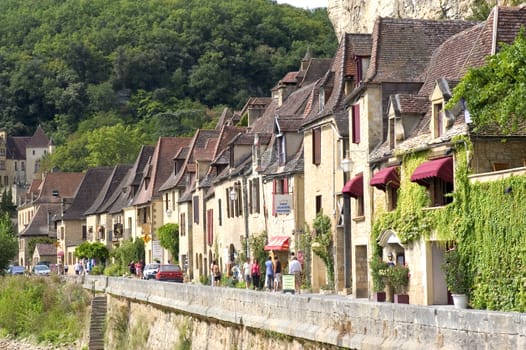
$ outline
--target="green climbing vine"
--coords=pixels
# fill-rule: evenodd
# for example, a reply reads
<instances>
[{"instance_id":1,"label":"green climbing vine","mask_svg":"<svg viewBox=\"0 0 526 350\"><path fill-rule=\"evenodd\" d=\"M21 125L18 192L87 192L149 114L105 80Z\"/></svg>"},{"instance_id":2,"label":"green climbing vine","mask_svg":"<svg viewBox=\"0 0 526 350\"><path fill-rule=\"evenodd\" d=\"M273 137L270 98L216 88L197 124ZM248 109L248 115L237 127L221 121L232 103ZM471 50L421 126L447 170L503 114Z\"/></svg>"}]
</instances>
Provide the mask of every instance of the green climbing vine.
<instances>
[{"instance_id":1,"label":"green climbing vine","mask_svg":"<svg viewBox=\"0 0 526 350\"><path fill-rule=\"evenodd\" d=\"M524 232L526 228L526 206L522 204L526 195L526 176L515 176L495 181L470 183L469 178L469 161L468 154L472 154L472 146L466 137L458 137L452 140L455 150L455 189L452 195L454 201L445 207L433 210L422 210L428 206L426 189L410 181L410 176L416 167L426 159L426 153L404 155L401 172L402 178L396 210L377 214L373 223L372 238L376 243L378 236L387 229L394 230L401 241L405 243L428 237L433 233L442 241L454 240L461 255L466 263L471 307L504 311L526 311L526 236ZM380 254L380 247L375 246L373 253L376 257Z\"/></svg>"}]
</instances>

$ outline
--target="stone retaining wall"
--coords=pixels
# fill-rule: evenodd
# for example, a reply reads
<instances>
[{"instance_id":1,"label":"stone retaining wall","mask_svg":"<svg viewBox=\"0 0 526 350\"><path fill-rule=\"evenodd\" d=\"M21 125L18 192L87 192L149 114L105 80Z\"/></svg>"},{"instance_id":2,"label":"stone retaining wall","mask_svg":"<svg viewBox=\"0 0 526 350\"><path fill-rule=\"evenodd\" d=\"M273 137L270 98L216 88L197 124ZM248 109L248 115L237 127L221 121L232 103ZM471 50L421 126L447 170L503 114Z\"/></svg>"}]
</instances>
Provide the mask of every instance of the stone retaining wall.
<instances>
[{"instance_id":1,"label":"stone retaining wall","mask_svg":"<svg viewBox=\"0 0 526 350\"><path fill-rule=\"evenodd\" d=\"M448 306L425 306L378 303L365 300L353 300L346 296L309 294L295 295L200 285L171 283L121 278L86 276L83 282L85 288L98 292L105 292L111 297L127 299L131 303L147 304L160 312L170 312L176 315L188 315L197 320L206 320L207 324L215 323L230 328L259 332L261 336L278 333L290 339L355 349L479 349L526 349L526 314L496 312L476 310L461 310Z\"/></svg>"}]
</instances>

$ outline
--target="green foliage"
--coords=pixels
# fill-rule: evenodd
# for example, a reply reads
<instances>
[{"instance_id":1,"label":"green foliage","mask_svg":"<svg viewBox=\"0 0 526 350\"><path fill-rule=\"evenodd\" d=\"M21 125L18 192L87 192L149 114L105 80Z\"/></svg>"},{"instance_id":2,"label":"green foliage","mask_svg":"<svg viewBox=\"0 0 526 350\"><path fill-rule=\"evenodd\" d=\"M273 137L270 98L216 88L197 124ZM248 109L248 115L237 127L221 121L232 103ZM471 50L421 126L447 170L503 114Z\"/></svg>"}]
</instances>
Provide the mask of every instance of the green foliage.
<instances>
[{"instance_id":1,"label":"green foliage","mask_svg":"<svg viewBox=\"0 0 526 350\"><path fill-rule=\"evenodd\" d=\"M252 258L256 258L259 263L260 267L260 275L265 277L265 262L268 255L264 248L267 238L267 232L263 232L257 235L255 234L249 236L249 241L250 249L252 253ZM264 278L260 278L260 282L264 284Z\"/></svg>"},{"instance_id":2,"label":"green foliage","mask_svg":"<svg viewBox=\"0 0 526 350\"><path fill-rule=\"evenodd\" d=\"M0 81L0 127L15 135L30 134L39 123L59 146L78 130L79 123L102 115L119 117L127 128L146 121L152 127L175 118L184 122L170 123L167 128L157 128L151 137L173 132L186 134L190 129L210 123L210 113L194 113L222 103L239 109L249 96L263 96L288 71L297 70L299 62L309 46L314 57L330 57L336 49L337 41L326 11L320 9L312 11L277 4L269 0L193 1L107 1L103 0L27 1L5 0L0 3L0 26L4 34L0 40L0 67L3 77ZM73 162L76 157L63 155L52 164L64 170L77 169L84 164ZM191 101L195 108L181 108L180 101ZM67 151L80 152L80 146Z\"/></svg>"},{"instance_id":3,"label":"green foliage","mask_svg":"<svg viewBox=\"0 0 526 350\"><path fill-rule=\"evenodd\" d=\"M179 253L179 228L178 224L169 223L160 227L157 232L158 236L160 240L160 245L169 251L174 261L178 261Z\"/></svg>"},{"instance_id":4,"label":"green foliage","mask_svg":"<svg viewBox=\"0 0 526 350\"><path fill-rule=\"evenodd\" d=\"M446 282L449 291L454 294L467 294L469 289L467 283L467 275L465 267L458 250L454 249L444 252L444 261L441 267L445 274Z\"/></svg>"},{"instance_id":5,"label":"green foliage","mask_svg":"<svg viewBox=\"0 0 526 350\"><path fill-rule=\"evenodd\" d=\"M136 262L140 260L143 261L145 257L144 241L138 238L134 241L130 240L123 241L121 245L111 251L111 255L115 260L115 265L118 265L120 273L121 274L129 273L128 265L133 261Z\"/></svg>"},{"instance_id":6,"label":"green foliage","mask_svg":"<svg viewBox=\"0 0 526 350\"><path fill-rule=\"evenodd\" d=\"M525 72L526 60L526 38L523 27L512 45L502 44L499 53L489 57L485 66L477 68L471 68L461 81L454 89L453 96L445 108L451 108L463 98L466 102L476 129L498 126L503 134L517 131L526 118L526 101L523 97L526 93L526 76Z\"/></svg>"},{"instance_id":7,"label":"green foliage","mask_svg":"<svg viewBox=\"0 0 526 350\"><path fill-rule=\"evenodd\" d=\"M376 292L384 291L385 287L385 280L383 271L387 270L389 266L388 266L387 262L383 261L381 257L377 255L373 255L373 256L369 264L371 271L371 276L373 280L373 290Z\"/></svg>"},{"instance_id":8,"label":"green foliage","mask_svg":"<svg viewBox=\"0 0 526 350\"><path fill-rule=\"evenodd\" d=\"M57 278L28 278L23 276L0 277L0 328L3 333L19 338L33 337L39 342L49 342L53 344L69 344L81 338L88 316L89 297L86 291L79 285L65 284Z\"/></svg>"},{"instance_id":9,"label":"green foliage","mask_svg":"<svg viewBox=\"0 0 526 350\"><path fill-rule=\"evenodd\" d=\"M91 243L87 241L83 241L80 245L76 247L74 254L76 257L81 258L95 259L96 261L100 262L104 265L106 261L109 256L109 252L107 248L103 243L97 242Z\"/></svg>"},{"instance_id":10,"label":"green foliage","mask_svg":"<svg viewBox=\"0 0 526 350\"><path fill-rule=\"evenodd\" d=\"M384 283L390 286L392 286L395 294L406 294L406 289L409 283L409 268L406 266L396 265L383 270L379 270L379 274L383 276Z\"/></svg>"},{"instance_id":11,"label":"green foliage","mask_svg":"<svg viewBox=\"0 0 526 350\"><path fill-rule=\"evenodd\" d=\"M334 244L331 229L331 224L330 217L321 213L319 213L314 220L313 225L315 232L315 236L311 245L313 252L321 258L325 265L327 270L327 280L329 285L334 285Z\"/></svg>"},{"instance_id":12,"label":"green foliage","mask_svg":"<svg viewBox=\"0 0 526 350\"><path fill-rule=\"evenodd\" d=\"M13 224L7 212L0 216L0 270L2 271L7 268L10 262L15 259L18 252L18 242L16 238L15 231Z\"/></svg>"}]
</instances>

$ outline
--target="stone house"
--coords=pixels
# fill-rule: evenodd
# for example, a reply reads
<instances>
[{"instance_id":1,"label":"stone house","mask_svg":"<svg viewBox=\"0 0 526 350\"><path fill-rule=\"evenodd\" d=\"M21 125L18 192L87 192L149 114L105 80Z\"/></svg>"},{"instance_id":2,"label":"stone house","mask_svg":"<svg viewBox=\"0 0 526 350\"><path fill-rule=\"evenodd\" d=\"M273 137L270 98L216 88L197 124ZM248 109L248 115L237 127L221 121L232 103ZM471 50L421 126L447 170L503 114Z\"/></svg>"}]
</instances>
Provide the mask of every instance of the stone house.
<instances>
[{"instance_id":1,"label":"stone house","mask_svg":"<svg viewBox=\"0 0 526 350\"><path fill-rule=\"evenodd\" d=\"M134 216L138 219L135 225L135 232L136 236L131 235L134 238L142 238L145 243L145 262L148 263L157 260L164 260L164 253L159 244L159 238L156 231L164 224L164 213L163 199L159 190L169 177L173 170L173 166L171 160L174 155L180 149L187 146L189 142L189 138L164 137L160 137L155 147L153 154L146 164L142 174L142 178L134 199L132 204L135 210Z\"/></svg>"},{"instance_id":2,"label":"stone house","mask_svg":"<svg viewBox=\"0 0 526 350\"><path fill-rule=\"evenodd\" d=\"M52 264L57 264L57 247L53 244L37 243L35 247L34 252L32 256L32 260L31 265L34 266L42 262L46 262L51 265Z\"/></svg>"},{"instance_id":3,"label":"stone house","mask_svg":"<svg viewBox=\"0 0 526 350\"><path fill-rule=\"evenodd\" d=\"M387 212L397 210L408 211L408 201L398 201L398 208L394 206L395 192L401 196L418 187L424 188L427 195L426 204L413 215L444 210L452 200L450 194L455 191L458 169L466 167L471 174L480 174L511 168L523 167L526 155L524 135L505 135L510 139L505 145L501 141L503 134L489 128L476 131L470 127L469 113L461 102L449 111L444 108L451 95L453 88L470 67L479 67L485 64L485 58L497 52L499 43L511 43L525 20L526 10L522 8L502 8L496 7L486 21L471 27L453 36L437 47L430 59L427 69L422 73L423 83L418 92L413 94L399 93L389 96L387 112L387 139L369 154L369 166L371 177L369 181L372 206L377 219L381 219ZM396 257L397 263L408 265L411 273L408 291L411 303L428 305L449 303L448 292L441 267L444 251L451 242L437 235L435 227L425 236L408 239L407 232L402 232L387 226L378 227L376 244L382 247L384 260L390 252ZM473 146L468 147L466 140Z\"/></svg>"},{"instance_id":4,"label":"stone house","mask_svg":"<svg viewBox=\"0 0 526 350\"><path fill-rule=\"evenodd\" d=\"M78 186L84 177L84 173L47 173L43 180L34 180L32 186L28 189L27 201L18 206L17 214L18 220L18 238L19 244L18 263L22 266L28 266L31 262L31 258L34 252L34 243L38 241L49 241L63 238L65 232L57 226L57 220L63 211L73 199ZM62 259L64 250L59 244L58 251L59 257Z\"/></svg>"},{"instance_id":5,"label":"stone house","mask_svg":"<svg viewBox=\"0 0 526 350\"><path fill-rule=\"evenodd\" d=\"M312 226L314 220L319 213L330 217L334 244L335 286L338 291L350 292L350 264L345 262L351 255L348 255L349 235L344 235L346 225L343 214L345 205L341 190L347 179L347 174L342 171L342 160L349 157L345 152L348 147L348 137L349 133L348 118L344 103L345 98L362 79L364 73L368 66L371 47L370 34L348 34L341 41L330 66L315 86L301 128L303 134L304 160L304 200L305 224ZM317 256L313 256L312 277L312 287L316 289L328 283L326 270L322 261Z\"/></svg>"}]
</instances>

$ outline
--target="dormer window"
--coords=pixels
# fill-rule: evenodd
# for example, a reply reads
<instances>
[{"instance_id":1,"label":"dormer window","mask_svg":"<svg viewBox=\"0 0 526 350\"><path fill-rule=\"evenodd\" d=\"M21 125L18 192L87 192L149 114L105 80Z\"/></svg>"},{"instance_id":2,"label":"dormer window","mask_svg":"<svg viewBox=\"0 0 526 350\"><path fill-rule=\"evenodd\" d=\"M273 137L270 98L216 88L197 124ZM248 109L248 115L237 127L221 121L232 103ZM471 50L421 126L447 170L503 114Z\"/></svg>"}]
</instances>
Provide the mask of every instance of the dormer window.
<instances>
[{"instance_id":1,"label":"dormer window","mask_svg":"<svg viewBox=\"0 0 526 350\"><path fill-rule=\"evenodd\" d=\"M432 125L431 123L432 130L432 134L433 138L437 138L443 135L444 131L444 118L443 105L442 101L441 101L437 103L433 103L432 118Z\"/></svg>"}]
</instances>

